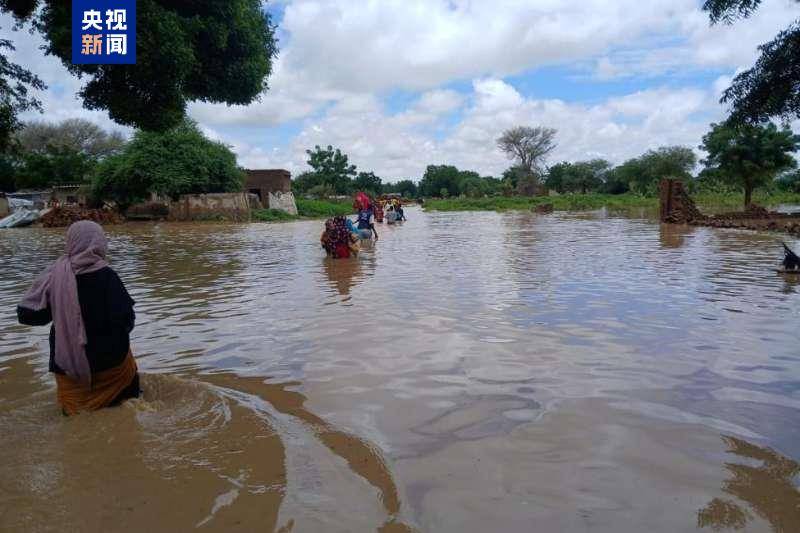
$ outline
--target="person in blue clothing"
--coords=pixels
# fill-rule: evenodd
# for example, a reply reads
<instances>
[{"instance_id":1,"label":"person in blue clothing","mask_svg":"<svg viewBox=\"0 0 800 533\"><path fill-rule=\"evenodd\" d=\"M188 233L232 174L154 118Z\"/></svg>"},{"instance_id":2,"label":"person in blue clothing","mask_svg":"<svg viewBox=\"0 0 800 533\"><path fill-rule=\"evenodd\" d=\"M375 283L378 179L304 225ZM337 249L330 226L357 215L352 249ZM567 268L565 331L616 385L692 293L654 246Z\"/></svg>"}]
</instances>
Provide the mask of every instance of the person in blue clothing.
<instances>
[{"instance_id":1,"label":"person in blue clothing","mask_svg":"<svg viewBox=\"0 0 800 533\"><path fill-rule=\"evenodd\" d=\"M375 241L379 238L373 222L374 214L372 206L369 206L365 209L358 210L357 223L357 228L362 239L370 239L374 235Z\"/></svg>"}]
</instances>

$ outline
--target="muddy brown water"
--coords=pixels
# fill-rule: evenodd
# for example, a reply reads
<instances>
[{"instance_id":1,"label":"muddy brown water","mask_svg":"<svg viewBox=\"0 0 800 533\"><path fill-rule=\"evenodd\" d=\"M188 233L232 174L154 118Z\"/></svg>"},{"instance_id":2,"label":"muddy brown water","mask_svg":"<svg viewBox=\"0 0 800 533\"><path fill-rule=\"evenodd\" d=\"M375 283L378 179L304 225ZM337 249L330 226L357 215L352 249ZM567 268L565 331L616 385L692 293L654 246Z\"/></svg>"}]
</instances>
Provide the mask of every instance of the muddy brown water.
<instances>
[{"instance_id":1,"label":"muddy brown water","mask_svg":"<svg viewBox=\"0 0 800 533\"><path fill-rule=\"evenodd\" d=\"M39 229L0 230L0 527L2 531L437 531L448 532L525 531L800 531L800 328L800 281L775 274L780 235L717 229L661 226L648 218L593 213L567 214L424 213L411 208L405 226L379 226L381 240L355 260L325 260L317 243L321 222L240 225L136 224L110 228L110 259L138 303L133 345L143 377L144 397L117 408L70 418L61 417L54 401L54 381L47 371L47 329L19 326L14 307L34 276L60 253L63 231Z\"/></svg>"}]
</instances>

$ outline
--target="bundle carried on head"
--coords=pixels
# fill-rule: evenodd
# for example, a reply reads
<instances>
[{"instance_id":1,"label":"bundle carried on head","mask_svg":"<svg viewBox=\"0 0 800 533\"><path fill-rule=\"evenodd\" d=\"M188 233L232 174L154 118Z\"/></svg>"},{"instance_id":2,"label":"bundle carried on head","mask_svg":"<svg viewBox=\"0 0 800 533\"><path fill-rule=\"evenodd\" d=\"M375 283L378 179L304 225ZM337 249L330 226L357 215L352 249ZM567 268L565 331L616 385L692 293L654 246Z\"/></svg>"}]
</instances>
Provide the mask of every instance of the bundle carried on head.
<instances>
[{"instance_id":1,"label":"bundle carried on head","mask_svg":"<svg viewBox=\"0 0 800 533\"><path fill-rule=\"evenodd\" d=\"M354 207L357 211L364 210L368 209L371 204L369 197L363 192L359 192L355 194L354 203Z\"/></svg>"}]
</instances>

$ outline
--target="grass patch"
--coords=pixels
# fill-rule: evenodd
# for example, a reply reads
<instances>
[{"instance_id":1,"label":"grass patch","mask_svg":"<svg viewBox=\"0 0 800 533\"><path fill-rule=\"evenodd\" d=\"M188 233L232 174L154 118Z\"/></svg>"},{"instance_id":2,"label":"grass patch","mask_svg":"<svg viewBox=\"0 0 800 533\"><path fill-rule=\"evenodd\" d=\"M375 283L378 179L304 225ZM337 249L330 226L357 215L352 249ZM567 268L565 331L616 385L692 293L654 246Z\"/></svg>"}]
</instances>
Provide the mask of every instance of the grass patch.
<instances>
[{"instance_id":1,"label":"grass patch","mask_svg":"<svg viewBox=\"0 0 800 533\"><path fill-rule=\"evenodd\" d=\"M258 222L281 222L305 219L318 219L327 218L339 215L346 216L353 213L352 203L348 200L312 200L300 198L296 198L296 203L298 210L298 215L291 215L283 211L275 209L261 209L252 211L252 220Z\"/></svg>"},{"instance_id":2,"label":"grass patch","mask_svg":"<svg viewBox=\"0 0 800 533\"><path fill-rule=\"evenodd\" d=\"M615 209L650 207L656 207L659 200L631 194L617 195L595 194L576 194L545 197L524 197L518 196L506 197L442 199L444 200L431 199L425 201L425 209L437 211L494 211L529 210L539 205L552 204L555 210L569 211L592 210L604 207Z\"/></svg>"},{"instance_id":3,"label":"grass patch","mask_svg":"<svg viewBox=\"0 0 800 533\"><path fill-rule=\"evenodd\" d=\"M539 205L552 204L556 211L584 211L605 208L613 210L638 209L658 209L659 198L627 193L618 195L598 194L568 194L544 197L523 197L519 196L505 197L475 198L431 199L425 201L425 209L432 211L495 211L530 210ZM692 196L700 210L711 213L725 211L739 211L743 209L743 193L698 193ZM800 204L800 194L792 193L779 193L759 192L754 194L753 201L761 206L774 207L780 204Z\"/></svg>"},{"instance_id":4,"label":"grass patch","mask_svg":"<svg viewBox=\"0 0 800 533\"><path fill-rule=\"evenodd\" d=\"M295 220L299 218L298 216L292 215L277 209L259 209L251 211L252 220L260 222L277 222Z\"/></svg>"},{"instance_id":5,"label":"grass patch","mask_svg":"<svg viewBox=\"0 0 800 533\"><path fill-rule=\"evenodd\" d=\"M300 198L296 198L296 203L298 210L298 216L305 218L325 218L342 215L343 216L353 214L352 200L315 200Z\"/></svg>"},{"instance_id":6,"label":"grass patch","mask_svg":"<svg viewBox=\"0 0 800 533\"><path fill-rule=\"evenodd\" d=\"M691 195L695 202L702 211L707 211L713 213L740 211L744 210L744 193L706 192ZM776 207L780 204L800 204L800 194L796 193L782 192L754 191L752 200L755 204L767 207Z\"/></svg>"}]
</instances>

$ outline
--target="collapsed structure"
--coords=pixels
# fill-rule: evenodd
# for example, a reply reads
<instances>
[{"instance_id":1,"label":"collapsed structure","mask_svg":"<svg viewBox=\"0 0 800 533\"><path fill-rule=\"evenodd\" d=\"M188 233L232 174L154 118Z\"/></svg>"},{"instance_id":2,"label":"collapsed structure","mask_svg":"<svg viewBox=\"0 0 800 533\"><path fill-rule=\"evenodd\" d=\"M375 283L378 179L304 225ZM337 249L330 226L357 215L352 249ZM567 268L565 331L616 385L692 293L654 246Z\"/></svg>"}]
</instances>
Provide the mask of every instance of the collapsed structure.
<instances>
[{"instance_id":1,"label":"collapsed structure","mask_svg":"<svg viewBox=\"0 0 800 533\"><path fill-rule=\"evenodd\" d=\"M717 215L705 215L698 209L686 190L681 180L674 179L662 179L659 185L660 195L660 221L666 223L673 223L724 228L739 228L752 230L785 232L794 235L800 235L800 214L789 214L770 211L763 207L752 204L744 211L725 213Z\"/></svg>"}]
</instances>

